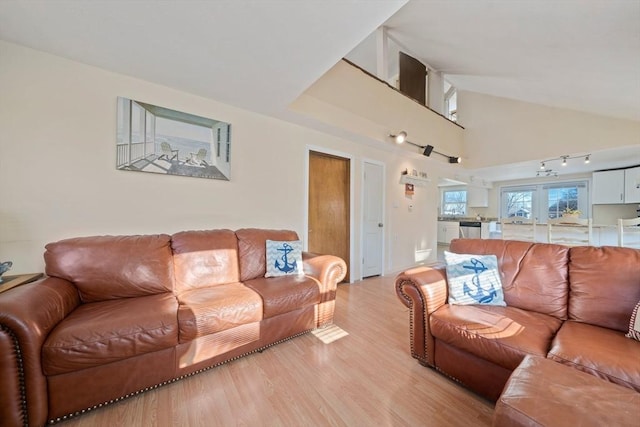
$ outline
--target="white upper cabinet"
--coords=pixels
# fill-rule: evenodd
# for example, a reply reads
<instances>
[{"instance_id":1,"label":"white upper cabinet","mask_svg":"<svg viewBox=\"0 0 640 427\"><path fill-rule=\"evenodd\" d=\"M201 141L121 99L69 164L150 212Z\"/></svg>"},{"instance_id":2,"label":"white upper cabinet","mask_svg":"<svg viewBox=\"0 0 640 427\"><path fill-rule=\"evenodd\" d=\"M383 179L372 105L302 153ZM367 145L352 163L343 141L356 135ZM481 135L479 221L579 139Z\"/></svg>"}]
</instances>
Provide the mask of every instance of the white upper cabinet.
<instances>
[{"instance_id":1,"label":"white upper cabinet","mask_svg":"<svg viewBox=\"0 0 640 427\"><path fill-rule=\"evenodd\" d=\"M626 169L624 170L625 174L624 181L625 181L624 190L624 195L625 203L640 203L640 166L632 168Z\"/></svg>"},{"instance_id":2,"label":"white upper cabinet","mask_svg":"<svg viewBox=\"0 0 640 427\"><path fill-rule=\"evenodd\" d=\"M594 172L593 175L592 204L619 204L624 203L624 186L625 170L613 170L611 171Z\"/></svg>"},{"instance_id":3,"label":"white upper cabinet","mask_svg":"<svg viewBox=\"0 0 640 427\"><path fill-rule=\"evenodd\" d=\"M468 207L489 207L489 202L488 189L480 187L467 186L467 203Z\"/></svg>"}]
</instances>

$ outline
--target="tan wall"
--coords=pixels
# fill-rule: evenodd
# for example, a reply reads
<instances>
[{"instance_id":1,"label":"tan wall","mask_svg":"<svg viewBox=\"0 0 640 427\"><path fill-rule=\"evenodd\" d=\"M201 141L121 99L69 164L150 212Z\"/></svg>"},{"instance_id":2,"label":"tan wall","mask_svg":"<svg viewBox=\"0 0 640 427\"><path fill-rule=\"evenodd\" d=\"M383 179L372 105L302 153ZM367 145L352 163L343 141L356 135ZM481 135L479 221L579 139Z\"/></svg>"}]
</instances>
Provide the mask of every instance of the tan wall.
<instances>
[{"instance_id":1,"label":"tan wall","mask_svg":"<svg viewBox=\"0 0 640 427\"><path fill-rule=\"evenodd\" d=\"M458 115L460 124L465 127L464 141L465 151L468 161L465 166L475 168L520 162L535 159L553 158L563 154L582 153L640 144L640 122L612 118L574 111L555 108L461 90L458 94ZM558 147L562 147L562 152L558 153Z\"/></svg>"},{"instance_id":2,"label":"tan wall","mask_svg":"<svg viewBox=\"0 0 640 427\"><path fill-rule=\"evenodd\" d=\"M353 158L354 194L353 260L355 279L359 276L361 200L361 171L363 159L378 160L386 165L386 273L414 265L416 250L436 248L437 171L429 187L417 188L412 200L405 198L403 186L398 183L401 171L407 168L434 172L438 167L433 160L392 147L375 148L219 103L215 101L0 41L0 261L14 260L13 274L42 271L44 245L49 242L75 236L114 234L170 233L190 229L257 227L290 228L305 236L305 160L309 146L342 152ZM115 170L116 100L118 95L173 109L228 122L233 126L231 182L121 171Z\"/></svg>"},{"instance_id":3,"label":"tan wall","mask_svg":"<svg viewBox=\"0 0 640 427\"><path fill-rule=\"evenodd\" d=\"M436 151L449 155L464 156L463 148L464 129L389 87L376 79L369 76L361 70L344 61L340 61L301 95L291 106L292 110L323 122L387 144L390 140L388 136L403 130L407 132L409 141L422 146L433 145ZM412 152L417 152L418 148L406 144L405 149ZM432 154L437 161L447 161L441 157Z\"/></svg>"}]
</instances>

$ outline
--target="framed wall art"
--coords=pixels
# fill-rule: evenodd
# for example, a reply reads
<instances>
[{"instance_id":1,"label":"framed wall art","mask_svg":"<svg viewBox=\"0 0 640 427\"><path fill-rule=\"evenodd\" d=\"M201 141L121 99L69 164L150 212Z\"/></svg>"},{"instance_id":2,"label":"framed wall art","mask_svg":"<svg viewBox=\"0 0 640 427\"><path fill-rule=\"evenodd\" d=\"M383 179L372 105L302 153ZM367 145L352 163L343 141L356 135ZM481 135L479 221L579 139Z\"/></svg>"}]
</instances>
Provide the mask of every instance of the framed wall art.
<instances>
[{"instance_id":1,"label":"framed wall art","mask_svg":"<svg viewBox=\"0 0 640 427\"><path fill-rule=\"evenodd\" d=\"M184 176L223 180L230 180L231 134L231 125L225 122L157 106L118 96L117 109L116 169L120 170Z\"/></svg>"}]
</instances>

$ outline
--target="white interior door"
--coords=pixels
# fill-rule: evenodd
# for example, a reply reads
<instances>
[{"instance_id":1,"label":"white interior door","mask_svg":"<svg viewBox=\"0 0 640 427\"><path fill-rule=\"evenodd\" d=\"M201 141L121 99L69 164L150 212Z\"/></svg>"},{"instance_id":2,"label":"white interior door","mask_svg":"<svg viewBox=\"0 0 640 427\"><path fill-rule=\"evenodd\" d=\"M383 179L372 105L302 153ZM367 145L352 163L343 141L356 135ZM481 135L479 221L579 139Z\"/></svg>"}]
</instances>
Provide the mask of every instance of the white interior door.
<instances>
[{"instance_id":1,"label":"white interior door","mask_svg":"<svg viewBox=\"0 0 640 427\"><path fill-rule=\"evenodd\" d=\"M368 277L382 274L383 258L384 206L383 197L384 193L383 172L383 166L379 164L364 162L363 193L363 246L362 250L363 258L363 262L362 277Z\"/></svg>"}]
</instances>

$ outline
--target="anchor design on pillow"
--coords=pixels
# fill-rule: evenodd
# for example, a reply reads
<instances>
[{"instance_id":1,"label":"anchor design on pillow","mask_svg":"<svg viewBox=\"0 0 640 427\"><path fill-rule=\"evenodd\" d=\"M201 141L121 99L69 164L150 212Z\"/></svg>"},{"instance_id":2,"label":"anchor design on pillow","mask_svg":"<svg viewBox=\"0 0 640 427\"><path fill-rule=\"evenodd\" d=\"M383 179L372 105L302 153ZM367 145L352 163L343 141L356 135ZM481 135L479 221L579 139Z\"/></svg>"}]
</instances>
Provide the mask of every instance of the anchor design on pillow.
<instances>
[{"instance_id":1,"label":"anchor design on pillow","mask_svg":"<svg viewBox=\"0 0 640 427\"><path fill-rule=\"evenodd\" d=\"M287 273L296 270L297 266L297 261L295 260L291 263L289 263L288 254L294 250L292 246L286 243L284 243L282 247L277 249L279 251L284 253L281 258L284 264L280 264L276 258L275 263L275 268L282 272Z\"/></svg>"},{"instance_id":2,"label":"anchor design on pillow","mask_svg":"<svg viewBox=\"0 0 640 427\"><path fill-rule=\"evenodd\" d=\"M472 258L470 261L472 265L464 264L461 267L474 271L474 274L471 280L471 284L469 286L465 280L463 287L463 293L472 298L479 303L484 304L492 301L497 296L497 292L492 282L489 290L485 289L481 286L479 273L486 271L487 267L479 259ZM475 292L471 289L475 287Z\"/></svg>"},{"instance_id":3,"label":"anchor design on pillow","mask_svg":"<svg viewBox=\"0 0 640 427\"><path fill-rule=\"evenodd\" d=\"M0 284L1 282L2 284L3 280L1 276L6 272L12 267L12 263L11 261L8 261L0 263Z\"/></svg>"}]
</instances>

